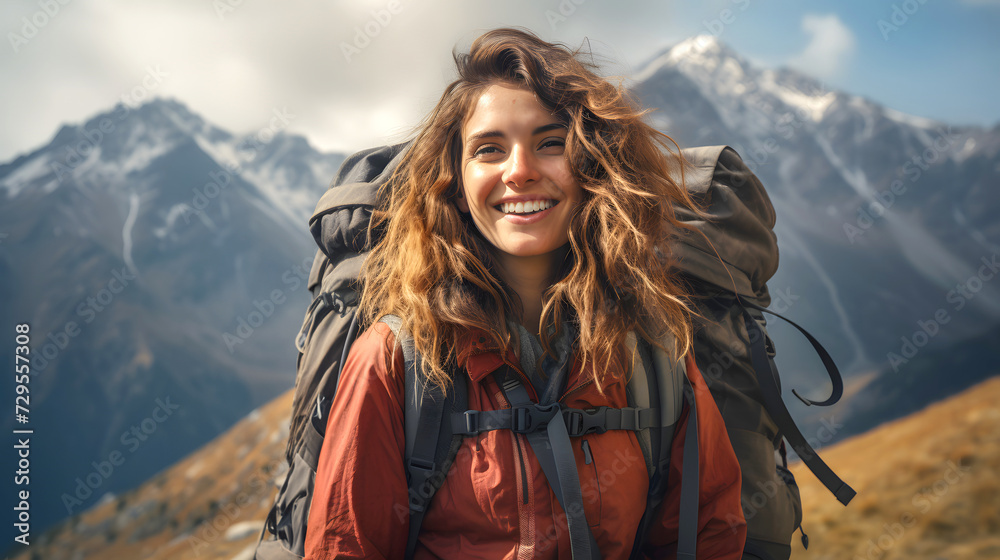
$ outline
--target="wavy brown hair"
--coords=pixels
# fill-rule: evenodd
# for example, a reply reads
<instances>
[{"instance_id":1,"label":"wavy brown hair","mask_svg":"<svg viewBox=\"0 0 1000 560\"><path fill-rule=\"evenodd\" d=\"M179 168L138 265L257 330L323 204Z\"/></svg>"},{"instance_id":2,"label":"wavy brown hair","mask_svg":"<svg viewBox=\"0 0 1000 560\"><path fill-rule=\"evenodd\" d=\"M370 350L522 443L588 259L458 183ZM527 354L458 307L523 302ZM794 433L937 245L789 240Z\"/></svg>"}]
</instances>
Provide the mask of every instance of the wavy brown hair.
<instances>
[{"instance_id":1,"label":"wavy brown hair","mask_svg":"<svg viewBox=\"0 0 1000 560\"><path fill-rule=\"evenodd\" d=\"M454 201L460 191L461 127L483 91L492 84L511 85L533 91L540 103L568 127L565 154L585 196L571 219L568 254L558 277L544 294L540 326L543 348L551 355L552 341L565 320L576 328L579 359L592 365L596 381L601 379L622 354L626 334L632 330L654 343L670 332L676 341L669 351L680 357L690 350L691 324L685 293L672 274L669 243L678 228L688 228L674 217L674 203L698 210L686 191L670 178L672 167L683 165L676 142L643 121L644 113L620 85L613 84L596 74L594 65L581 60L584 53L544 41L527 31L498 28L475 39L468 54L455 54L459 78L451 83L421 126L394 175L383 189L372 223L381 238L366 260L361 308L368 324L384 314L398 315L424 358L426 377L446 391L450 386L449 363L454 364L459 341L472 327L484 330L502 347L517 337L508 327L508 320L518 320L521 302L497 275L490 242L484 239L470 219L459 212Z\"/></svg>"}]
</instances>

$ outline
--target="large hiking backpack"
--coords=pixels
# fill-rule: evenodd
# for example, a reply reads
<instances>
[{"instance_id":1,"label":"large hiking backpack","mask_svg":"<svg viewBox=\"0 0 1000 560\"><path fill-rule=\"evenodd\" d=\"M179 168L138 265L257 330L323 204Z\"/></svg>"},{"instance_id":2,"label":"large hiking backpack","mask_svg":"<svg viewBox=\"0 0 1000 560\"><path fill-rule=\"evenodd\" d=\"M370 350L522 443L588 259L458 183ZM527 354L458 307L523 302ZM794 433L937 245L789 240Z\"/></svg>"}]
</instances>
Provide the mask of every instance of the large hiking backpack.
<instances>
[{"instance_id":1,"label":"large hiking backpack","mask_svg":"<svg viewBox=\"0 0 1000 560\"><path fill-rule=\"evenodd\" d=\"M684 184L715 219L706 223L680 208L677 217L695 225L704 236L687 233L674 244L679 271L697 296L696 309L704 318L695 328L695 358L723 416L743 473L743 507L749 530L744 558L789 558L791 536L801 523L801 507L797 487L785 463L783 438L845 505L854 492L826 467L799 432L781 399L772 343L767 336L761 312L771 301L765 284L777 268L777 248L773 232L774 212L762 185L731 148L720 146L681 150L692 165L685 170ZM306 526L327 414L336 389L340 368L358 331L357 310L360 268L370 246L368 225L379 188L387 181L403 156L406 143L359 152L347 159L310 220L310 229L319 246L307 284L314 297L295 343L300 350L287 455L289 471L267 519L255 557L259 560L302 557ZM461 438L443 417L464 412L464 402L432 398L435 408L409 407L406 423L408 481L411 489L411 554L421 515L443 478L434 473L446 473ZM666 457L649 449L649 441L660 441L659 450L669 452L669 440L662 438L680 413L683 375L664 358L639 343L640 374L650 386L645 392L640 383L630 387L630 406L661 408L658 434L651 430L640 439L652 478L646 520L666 489L666 478L653 478ZM402 339L407 366L407 401L424 390L419 377L410 373L419 359L408 347L404 332ZM834 394L819 405L834 404L843 390L839 374L821 345L805 333L822 357L833 382ZM693 515L683 514L679 547L694 548ZM430 469L413 468L411 442L422 437L419 447L432 450L424 461ZM684 488L682 512L697 508L697 489ZM652 395L651 404L632 402L635 393ZM636 551L644 534L645 522L638 533ZM782 451L782 465L778 465L774 453ZM685 447L684 457L698 457ZM698 471L686 462L684 472Z\"/></svg>"},{"instance_id":2,"label":"large hiking backpack","mask_svg":"<svg viewBox=\"0 0 1000 560\"><path fill-rule=\"evenodd\" d=\"M796 529L801 529L802 511L797 485L787 466L784 439L808 467L845 506L856 492L833 473L803 436L782 401L780 383L774 361L775 347L766 332L763 311L781 318L803 333L820 356L834 387L830 398L818 403L793 393L807 405L830 406L839 400L843 391L842 379L831 357L815 338L794 322L765 308L771 303L766 283L778 268L778 250L774 233L775 213L763 185L729 146L715 146L686 149L681 152L691 166L685 170L684 185L714 219L703 223L687 209L677 208L678 219L696 225L699 233L684 234L674 246L680 275L688 282L699 318L695 319L694 351L697 364L721 412L742 472L742 503L747 526L747 540L744 558L789 559L791 538ZM776 464L775 452L779 453L783 464ZM808 547L808 539L802 531L803 546Z\"/></svg>"}]
</instances>

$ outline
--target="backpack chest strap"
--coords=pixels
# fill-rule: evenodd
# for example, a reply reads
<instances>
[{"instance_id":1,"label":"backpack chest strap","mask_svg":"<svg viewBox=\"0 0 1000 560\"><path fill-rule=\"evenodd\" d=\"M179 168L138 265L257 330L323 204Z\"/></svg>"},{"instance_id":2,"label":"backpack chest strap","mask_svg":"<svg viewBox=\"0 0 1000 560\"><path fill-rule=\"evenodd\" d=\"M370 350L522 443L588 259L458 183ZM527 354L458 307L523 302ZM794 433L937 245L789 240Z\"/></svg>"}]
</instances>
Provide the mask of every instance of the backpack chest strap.
<instances>
[{"instance_id":1,"label":"backpack chest strap","mask_svg":"<svg viewBox=\"0 0 1000 560\"><path fill-rule=\"evenodd\" d=\"M507 429L520 434L525 434L547 429L548 423L559 416L565 424L569 437L576 437L613 430L639 431L661 426L660 409L628 407L622 408L600 407L588 409L561 408L558 403L542 404L533 403L507 409L484 411L471 410L451 415L452 433L467 436L473 436L487 431Z\"/></svg>"}]
</instances>

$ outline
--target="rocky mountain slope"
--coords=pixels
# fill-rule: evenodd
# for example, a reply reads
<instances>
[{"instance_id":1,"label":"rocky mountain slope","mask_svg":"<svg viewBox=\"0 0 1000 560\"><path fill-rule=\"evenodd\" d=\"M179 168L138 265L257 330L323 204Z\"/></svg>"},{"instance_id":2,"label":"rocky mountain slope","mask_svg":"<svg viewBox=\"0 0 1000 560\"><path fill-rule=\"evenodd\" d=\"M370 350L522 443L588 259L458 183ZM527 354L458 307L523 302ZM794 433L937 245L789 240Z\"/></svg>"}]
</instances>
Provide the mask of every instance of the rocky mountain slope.
<instances>
[{"instance_id":1,"label":"rocky mountain slope","mask_svg":"<svg viewBox=\"0 0 1000 560\"><path fill-rule=\"evenodd\" d=\"M307 216L343 157L316 152L303 138L285 134L279 127L240 138L211 125L175 101L157 100L133 109L123 106L78 125L62 127L50 144L0 167L0 228L6 235L0 247L0 322L8 328L23 322L31 326L31 414L28 426L39 434L32 447L34 526L39 529L92 503L105 493L129 489L187 454L293 384L296 352L292 343L308 301L305 280L315 249L306 227ZM125 458L114 474L81 487L98 464L117 451ZM3 360L13 362L10 343L0 351ZM9 432L15 419L7 415L1 423ZM160 401L168 401L169 416L158 410Z\"/></svg>"},{"instance_id":2,"label":"rocky mountain slope","mask_svg":"<svg viewBox=\"0 0 1000 560\"><path fill-rule=\"evenodd\" d=\"M940 348L985 331L1000 323L1000 283L993 281L1000 263L1000 197L1000 126L989 129L956 127L903 114L863 98L833 89L793 70L759 68L711 36L699 36L655 55L635 77L634 91L645 106L654 107L653 121L682 145L732 144L764 183L776 208L781 265L770 285L776 308L817 333L843 370L853 374L890 367L905 374L908 365L889 356L909 349L906 344ZM812 384L800 364L817 364L807 343L780 324L776 328L779 367L792 384Z\"/></svg>"}]
</instances>

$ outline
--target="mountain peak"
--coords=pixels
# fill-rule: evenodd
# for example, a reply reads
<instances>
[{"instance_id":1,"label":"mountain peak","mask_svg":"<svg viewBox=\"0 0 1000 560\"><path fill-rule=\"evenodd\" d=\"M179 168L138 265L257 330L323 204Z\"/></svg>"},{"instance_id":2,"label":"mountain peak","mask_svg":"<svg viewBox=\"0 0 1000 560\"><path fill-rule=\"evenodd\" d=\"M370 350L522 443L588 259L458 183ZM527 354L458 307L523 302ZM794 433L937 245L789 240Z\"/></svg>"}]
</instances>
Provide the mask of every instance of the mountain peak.
<instances>
[{"instance_id":1,"label":"mountain peak","mask_svg":"<svg viewBox=\"0 0 1000 560\"><path fill-rule=\"evenodd\" d=\"M682 71L692 66L714 68L720 65L724 60L734 60L740 67L745 67L749 64L734 51L715 36L708 34L703 34L685 40L662 51L649 60L635 76L634 80L638 82L644 81L651 77L664 67L680 67Z\"/></svg>"},{"instance_id":2,"label":"mountain peak","mask_svg":"<svg viewBox=\"0 0 1000 560\"><path fill-rule=\"evenodd\" d=\"M102 122L106 128L112 125L119 129L130 129L135 133L140 133L134 128L141 127L143 132L156 131L161 135L174 136L178 135L185 136L213 136L221 131L217 129L176 99L157 97L138 105L116 104L113 108L89 119L84 125L85 129L92 130L100 127Z\"/></svg>"},{"instance_id":3,"label":"mountain peak","mask_svg":"<svg viewBox=\"0 0 1000 560\"><path fill-rule=\"evenodd\" d=\"M714 35L706 34L702 34L682 41L669 50L681 53L696 53L703 54L707 53L720 54L724 51L729 50L727 46Z\"/></svg>"}]
</instances>

